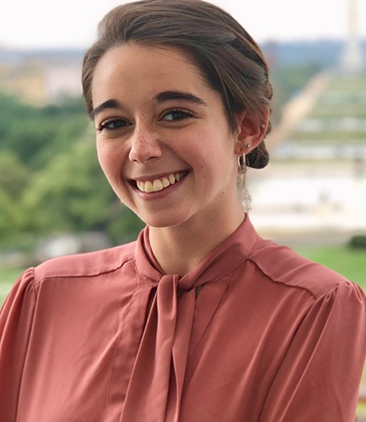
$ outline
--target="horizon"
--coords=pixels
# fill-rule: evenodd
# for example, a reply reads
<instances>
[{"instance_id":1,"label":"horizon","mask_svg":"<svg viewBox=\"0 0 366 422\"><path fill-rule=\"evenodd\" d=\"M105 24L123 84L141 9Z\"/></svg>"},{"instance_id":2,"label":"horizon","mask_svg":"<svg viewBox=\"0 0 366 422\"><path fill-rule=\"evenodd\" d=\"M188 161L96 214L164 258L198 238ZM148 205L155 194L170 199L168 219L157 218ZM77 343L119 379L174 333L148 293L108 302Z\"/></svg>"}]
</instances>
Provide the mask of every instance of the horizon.
<instances>
[{"instance_id":1,"label":"horizon","mask_svg":"<svg viewBox=\"0 0 366 422\"><path fill-rule=\"evenodd\" d=\"M11 0L2 10L0 17L0 48L24 50L71 49L87 49L96 39L96 31L97 25L103 16L114 7L128 2L115 0L106 0L102 3L91 3L86 0L64 0L61 4L44 0L34 0L30 3L26 0ZM264 0L211 0L211 2L227 11L242 24L258 43L263 44L270 42L309 42L319 40L343 41L347 38L348 29L346 7L346 0L312 0L293 2L293 0L277 0L274 4ZM366 1L360 1L358 12L358 25L360 36L366 39Z\"/></svg>"},{"instance_id":2,"label":"horizon","mask_svg":"<svg viewBox=\"0 0 366 422\"><path fill-rule=\"evenodd\" d=\"M40 52L51 52L76 51L84 51L88 49L91 45L81 46L69 45L61 46L40 46L30 47L14 46L4 45L0 43L0 53L5 52L25 53ZM286 39L282 40L270 39L265 39L257 42L259 45L264 46L271 44L285 45L306 44L319 44L323 43L336 44L345 44L347 40L344 38L329 38L321 37L323 38L301 39L303 38L295 39ZM360 38L361 47L365 50L366 55L366 35Z\"/></svg>"}]
</instances>

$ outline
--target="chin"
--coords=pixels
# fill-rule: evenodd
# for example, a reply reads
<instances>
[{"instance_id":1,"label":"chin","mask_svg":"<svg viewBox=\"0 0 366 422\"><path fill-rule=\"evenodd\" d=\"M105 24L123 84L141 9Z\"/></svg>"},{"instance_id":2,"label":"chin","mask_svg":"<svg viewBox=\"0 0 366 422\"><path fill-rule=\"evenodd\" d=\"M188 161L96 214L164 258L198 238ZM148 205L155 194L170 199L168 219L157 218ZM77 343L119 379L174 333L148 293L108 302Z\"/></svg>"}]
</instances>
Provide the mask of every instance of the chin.
<instances>
[{"instance_id":1,"label":"chin","mask_svg":"<svg viewBox=\"0 0 366 422\"><path fill-rule=\"evenodd\" d=\"M156 213L161 215L159 215L151 216L153 215L145 216L139 215L139 218L143 220L145 224L151 227L160 228L178 226L184 223L188 220L189 217L184 217L180 215L175 215L171 213L167 215L168 214L162 213L158 213Z\"/></svg>"}]
</instances>

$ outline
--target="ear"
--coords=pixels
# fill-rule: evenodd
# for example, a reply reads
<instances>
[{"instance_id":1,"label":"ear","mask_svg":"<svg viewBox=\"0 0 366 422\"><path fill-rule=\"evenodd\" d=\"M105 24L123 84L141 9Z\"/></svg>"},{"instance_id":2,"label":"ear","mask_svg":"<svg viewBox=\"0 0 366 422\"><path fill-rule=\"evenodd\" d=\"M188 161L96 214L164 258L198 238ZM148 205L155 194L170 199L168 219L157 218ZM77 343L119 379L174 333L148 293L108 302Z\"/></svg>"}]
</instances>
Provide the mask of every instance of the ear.
<instances>
[{"instance_id":1,"label":"ear","mask_svg":"<svg viewBox=\"0 0 366 422\"><path fill-rule=\"evenodd\" d=\"M237 116L238 127L236 137L234 150L235 154L240 155L243 153L247 154L257 147L263 139L267 131L268 126L269 122L270 112L268 108L266 115L260 119L254 119L248 115L247 111L240 112Z\"/></svg>"}]
</instances>

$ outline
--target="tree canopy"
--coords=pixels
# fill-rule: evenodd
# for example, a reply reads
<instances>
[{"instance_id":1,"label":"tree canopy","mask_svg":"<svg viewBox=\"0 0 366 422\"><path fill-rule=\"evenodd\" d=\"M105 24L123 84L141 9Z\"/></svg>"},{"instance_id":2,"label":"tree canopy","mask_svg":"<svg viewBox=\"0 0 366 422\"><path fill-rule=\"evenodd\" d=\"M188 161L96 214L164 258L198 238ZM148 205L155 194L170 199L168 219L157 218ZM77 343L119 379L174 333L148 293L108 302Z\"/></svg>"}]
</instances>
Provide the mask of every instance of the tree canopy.
<instances>
[{"instance_id":1,"label":"tree canopy","mask_svg":"<svg viewBox=\"0 0 366 422\"><path fill-rule=\"evenodd\" d=\"M65 99L61 104L38 108L23 104L15 98L2 95L0 99L0 229L1 235L0 248L8 247L19 241L19 237L23 233L39 236L65 232L78 232L97 230L107 233L115 244L134 239L143 225L140 220L121 204L109 186L98 164L95 150L93 129L85 114L82 99Z\"/></svg>"}]
</instances>

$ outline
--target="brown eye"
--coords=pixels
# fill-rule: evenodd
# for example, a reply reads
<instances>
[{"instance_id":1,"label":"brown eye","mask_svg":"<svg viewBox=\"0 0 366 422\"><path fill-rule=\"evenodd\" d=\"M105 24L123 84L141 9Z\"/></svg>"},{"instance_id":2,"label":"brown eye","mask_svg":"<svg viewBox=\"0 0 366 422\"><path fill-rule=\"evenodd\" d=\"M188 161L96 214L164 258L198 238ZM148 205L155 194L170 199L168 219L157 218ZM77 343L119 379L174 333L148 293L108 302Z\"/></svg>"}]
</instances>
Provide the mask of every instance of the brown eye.
<instances>
[{"instance_id":1,"label":"brown eye","mask_svg":"<svg viewBox=\"0 0 366 422\"><path fill-rule=\"evenodd\" d=\"M98 129L100 131L105 130L103 129L110 130L115 130L123 127L128 126L128 122L126 120L120 119L111 119L101 123Z\"/></svg>"},{"instance_id":2,"label":"brown eye","mask_svg":"<svg viewBox=\"0 0 366 422\"><path fill-rule=\"evenodd\" d=\"M163 116L163 120L172 121L176 121L183 120L188 118L193 117L191 113L181 110L177 109L175 110L170 111Z\"/></svg>"}]
</instances>

